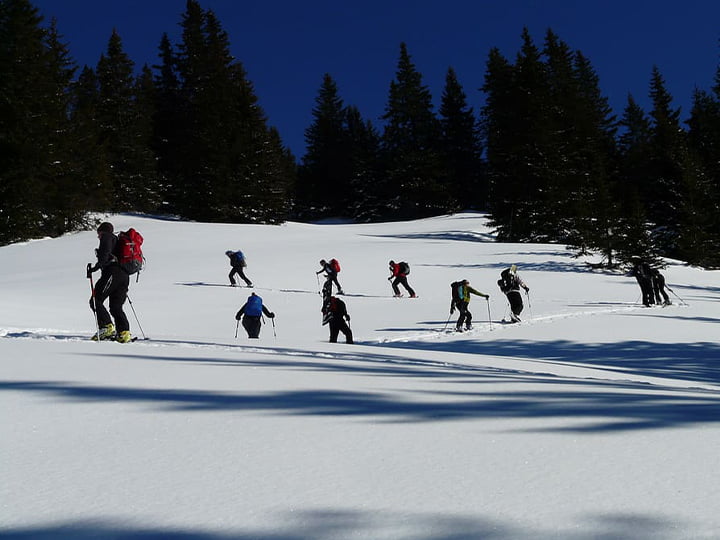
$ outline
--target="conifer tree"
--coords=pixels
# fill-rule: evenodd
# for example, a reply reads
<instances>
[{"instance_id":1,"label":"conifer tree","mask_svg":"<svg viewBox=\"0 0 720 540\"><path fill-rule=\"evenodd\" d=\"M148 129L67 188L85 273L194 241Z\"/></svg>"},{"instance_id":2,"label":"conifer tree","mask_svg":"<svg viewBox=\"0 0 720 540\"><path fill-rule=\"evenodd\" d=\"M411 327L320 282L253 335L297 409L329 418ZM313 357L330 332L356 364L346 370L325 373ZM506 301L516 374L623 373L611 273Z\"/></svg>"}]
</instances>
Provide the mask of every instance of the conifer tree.
<instances>
[{"instance_id":1,"label":"conifer tree","mask_svg":"<svg viewBox=\"0 0 720 540\"><path fill-rule=\"evenodd\" d=\"M396 219L426 216L444 212L452 208L448 188L441 183L441 169L438 140L439 136L439 123L433 112L431 93L422 82L422 77L411 60L405 43L401 43L396 78L391 82L388 102L382 119L386 122L382 139L384 157L388 186L392 191L388 193L386 217Z\"/></svg>"},{"instance_id":2,"label":"conifer tree","mask_svg":"<svg viewBox=\"0 0 720 540\"><path fill-rule=\"evenodd\" d=\"M48 234L57 234L82 225L83 213L73 192L73 161L74 149L67 114L69 99L68 87L75 69L67 48L63 43L54 23L48 29L41 26L43 19L36 8L26 0L1 0L0 5L0 120L0 154L5 158L0 161L0 244Z\"/></svg>"},{"instance_id":3,"label":"conifer tree","mask_svg":"<svg viewBox=\"0 0 720 540\"><path fill-rule=\"evenodd\" d=\"M109 40L106 52L101 55L96 69L99 88L99 101L97 109L100 142L107 160L106 164L109 169L108 177L112 180L113 210L154 210L159 197L156 193L157 179L154 156L150 148L151 140L150 126L143 114L148 114L147 104L142 112L138 104L137 87L134 71L134 63L123 50L122 41L117 31L113 30Z\"/></svg>"},{"instance_id":4,"label":"conifer tree","mask_svg":"<svg viewBox=\"0 0 720 540\"><path fill-rule=\"evenodd\" d=\"M348 106L345 111L345 136L348 141L349 155L349 161L351 165L351 182L350 191L352 199L350 203L350 215L357 220L366 222L379 220L384 213L386 199L384 195L384 179L380 164L380 135L371 122L363 119L358 108L354 106Z\"/></svg>"},{"instance_id":5,"label":"conifer tree","mask_svg":"<svg viewBox=\"0 0 720 540\"><path fill-rule=\"evenodd\" d=\"M300 215L307 218L316 218L329 215L334 216L347 215L350 198L351 164L349 160L349 142L346 133L346 112L336 84L329 74L325 74L312 113L314 122L304 131L307 150L298 173L298 205L302 209Z\"/></svg>"},{"instance_id":6,"label":"conifer tree","mask_svg":"<svg viewBox=\"0 0 720 540\"><path fill-rule=\"evenodd\" d=\"M662 234L661 247L665 254L671 255L676 247L677 236L680 230L681 212L683 165L686 154L686 135L679 122L680 109L672 109L672 97L665 87L665 81L657 67L653 67L650 86L650 97L652 101L651 118L650 157L649 168L651 175L651 184L644 186L644 196L648 203L648 216Z\"/></svg>"},{"instance_id":7,"label":"conifer tree","mask_svg":"<svg viewBox=\"0 0 720 540\"><path fill-rule=\"evenodd\" d=\"M446 185L450 188L455 207L459 209L468 208L484 208L487 198L482 159L482 148L478 123L471 108L467 105L467 97L457 78L454 69L449 68L446 75L445 85L440 108L440 149Z\"/></svg>"}]
</instances>

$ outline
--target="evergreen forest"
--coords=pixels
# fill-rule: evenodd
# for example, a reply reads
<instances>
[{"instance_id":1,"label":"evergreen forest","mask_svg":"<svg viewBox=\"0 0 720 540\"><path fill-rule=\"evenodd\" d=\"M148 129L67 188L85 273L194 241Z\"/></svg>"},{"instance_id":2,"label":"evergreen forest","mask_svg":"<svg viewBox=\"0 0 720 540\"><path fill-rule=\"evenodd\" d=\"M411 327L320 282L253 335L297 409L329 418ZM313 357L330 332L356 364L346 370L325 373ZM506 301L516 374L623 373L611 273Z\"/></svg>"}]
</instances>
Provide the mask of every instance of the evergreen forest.
<instances>
[{"instance_id":1,"label":"evergreen forest","mask_svg":"<svg viewBox=\"0 0 720 540\"><path fill-rule=\"evenodd\" d=\"M483 108L474 111L454 69L449 66L436 112L431 94L405 43L400 43L394 79L389 84L384 114L375 121L365 118L357 106L345 103L331 73L321 79L305 136L306 153L298 159L282 142L281 134L269 123L243 65L230 53L230 37L212 10L203 9L199 0L187 0L178 43L159 33L156 65L137 66L123 49L122 36L114 31L96 65L77 67L55 21L45 19L29 0L0 0L0 245L89 228L97 212L133 212L212 222L279 224L286 220L311 221L329 217L368 222L419 218L471 209L487 212L500 241L564 243L578 254L600 251L608 268L628 263L639 257L654 261L667 256L708 268L720 268L720 66L711 89L695 89L688 120L682 121L660 71L653 67L648 84L649 110L643 110L631 94L623 111L612 111L590 60L548 28L542 43L535 43L525 28L516 58L505 58L496 47L488 52L482 89Z\"/></svg>"}]
</instances>

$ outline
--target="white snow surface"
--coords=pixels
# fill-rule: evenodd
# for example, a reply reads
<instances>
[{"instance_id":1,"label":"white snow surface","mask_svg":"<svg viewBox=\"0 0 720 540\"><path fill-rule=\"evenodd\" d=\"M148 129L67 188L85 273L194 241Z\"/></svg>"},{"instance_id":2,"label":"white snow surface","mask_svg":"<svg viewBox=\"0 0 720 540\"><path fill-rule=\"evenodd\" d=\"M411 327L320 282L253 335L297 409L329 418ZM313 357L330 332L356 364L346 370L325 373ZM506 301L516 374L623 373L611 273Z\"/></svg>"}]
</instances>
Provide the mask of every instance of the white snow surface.
<instances>
[{"instance_id":1,"label":"white snow surface","mask_svg":"<svg viewBox=\"0 0 720 540\"><path fill-rule=\"evenodd\" d=\"M94 329L84 265L93 261L97 238L93 231L0 247L0 535L4 538L143 538L295 540L304 539L515 539L720 538L720 274L671 262L665 272L674 305L644 309L639 303L639 288L633 277L590 269L597 258L576 258L562 245L496 244L482 214L465 213L415 221L375 224L285 224L278 226L195 223L130 215L109 215L117 230L135 226L144 236L147 267L132 284L126 309L136 343L90 342ZM328 343L328 327L321 325L318 260L337 257L356 344ZM277 314L274 327L268 319L258 340L249 340L233 318L251 290L228 287L226 249L243 249L248 259L247 274L267 306ZM463 278L492 298L473 297L474 331L461 334L443 332L449 317L450 282ZM530 288L521 325L501 325L508 304L496 285L500 271L514 262ZM417 299L391 297L387 260L408 260Z\"/></svg>"}]
</instances>

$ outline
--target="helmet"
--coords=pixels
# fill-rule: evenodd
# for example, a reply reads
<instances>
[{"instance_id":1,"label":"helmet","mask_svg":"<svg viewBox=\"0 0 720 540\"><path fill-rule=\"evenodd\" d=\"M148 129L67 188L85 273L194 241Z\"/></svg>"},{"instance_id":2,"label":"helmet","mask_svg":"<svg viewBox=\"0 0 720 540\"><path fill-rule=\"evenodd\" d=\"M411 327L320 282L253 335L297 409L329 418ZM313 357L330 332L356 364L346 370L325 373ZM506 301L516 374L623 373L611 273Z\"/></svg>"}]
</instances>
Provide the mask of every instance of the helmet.
<instances>
[{"instance_id":1,"label":"helmet","mask_svg":"<svg viewBox=\"0 0 720 540\"><path fill-rule=\"evenodd\" d=\"M517 272L517 265L513 264L510 268L510 272L513 273L513 274Z\"/></svg>"},{"instance_id":2,"label":"helmet","mask_svg":"<svg viewBox=\"0 0 720 540\"><path fill-rule=\"evenodd\" d=\"M228 250L224 253L228 256L230 256L234 253L230 250Z\"/></svg>"},{"instance_id":3,"label":"helmet","mask_svg":"<svg viewBox=\"0 0 720 540\"><path fill-rule=\"evenodd\" d=\"M98 233L105 232L112 233L114 232L114 228L112 224L108 222L103 222L98 226L97 231Z\"/></svg>"},{"instance_id":4,"label":"helmet","mask_svg":"<svg viewBox=\"0 0 720 540\"><path fill-rule=\"evenodd\" d=\"M394 260L390 260L389 263L389 265L393 265L395 264Z\"/></svg>"}]
</instances>

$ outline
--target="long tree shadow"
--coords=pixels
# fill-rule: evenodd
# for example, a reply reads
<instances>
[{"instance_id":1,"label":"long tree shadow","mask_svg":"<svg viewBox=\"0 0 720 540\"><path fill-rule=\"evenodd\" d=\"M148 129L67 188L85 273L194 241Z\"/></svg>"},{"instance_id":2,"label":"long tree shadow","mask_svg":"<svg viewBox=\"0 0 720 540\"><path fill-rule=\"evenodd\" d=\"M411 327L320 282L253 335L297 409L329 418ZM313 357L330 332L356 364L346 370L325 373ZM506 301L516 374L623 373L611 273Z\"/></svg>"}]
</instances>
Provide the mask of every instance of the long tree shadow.
<instances>
[{"instance_id":1,"label":"long tree shadow","mask_svg":"<svg viewBox=\"0 0 720 540\"><path fill-rule=\"evenodd\" d=\"M465 341L421 342L399 342L383 343L384 347L402 348L456 352L526 359L536 362L573 365L581 364L601 370L612 371L632 375L656 377L702 383L720 384L720 344L711 342L683 343L660 343L641 341L632 341L590 344L563 340L546 341L502 340L483 341L478 339Z\"/></svg>"},{"instance_id":2,"label":"long tree shadow","mask_svg":"<svg viewBox=\"0 0 720 540\"><path fill-rule=\"evenodd\" d=\"M394 531L399 537L420 540L507 540L521 538L533 538L539 540L558 538L557 533L503 522L494 517L485 517L479 512L473 515L450 515L446 513L416 512L374 512L350 509L299 510L276 515L266 528L253 530L236 528L231 532L219 532L203 530L202 526L183 528L164 526L132 526L105 519L66 521L55 524L4 528L2 537L6 540L89 540L98 538L116 540L151 540L166 539L189 540L327 540L355 537L371 538L375 536L386 538L388 531ZM621 538L650 539L667 538L677 532L677 524L681 519L674 516L626 513L585 515L579 531L575 530L571 537L576 540L597 539L599 530L603 538Z\"/></svg>"},{"instance_id":3,"label":"long tree shadow","mask_svg":"<svg viewBox=\"0 0 720 540\"><path fill-rule=\"evenodd\" d=\"M334 371L351 374L403 378L403 391L366 392L317 389L257 393L98 386L56 381L16 381L0 383L0 391L21 391L48 395L55 399L95 402L132 402L152 405L163 410L188 412L237 411L293 415L334 416L356 416L391 422L433 422L466 419L538 419L534 430L593 432L667 428L720 421L720 392L656 386L624 380L578 379L556 375L399 357L382 360L371 352L348 354L345 358L333 355L323 360L278 356L277 349L264 358L262 351L246 354L246 358L232 359L194 355L190 358L143 355L141 359L168 362L184 361L210 366L215 365L292 370ZM578 360L591 364L595 356L568 341L544 347L541 361L577 364ZM717 381L717 368L690 365L707 355L694 353L684 345L668 351L668 357L685 349L685 370L682 375ZM625 361L643 363L655 348L641 343L615 347L604 363ZM537 354L537 343L506 342L499 347L505 356L528 357L528 353ZM412 378L429 378L439 383L434 389L411 390ZM670 376L674 367L661 367L659 358L653 367L643 366L642 373ZM540 420L564 419L561 426L546 427ZM696 350L706 349L702 343Z\"/></svg>"}]
</instances>

